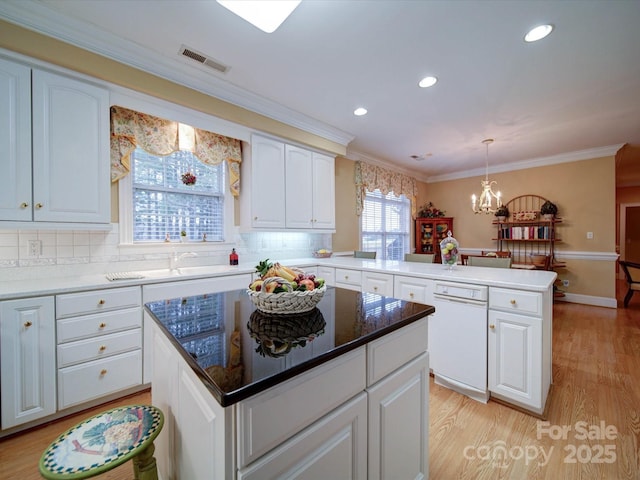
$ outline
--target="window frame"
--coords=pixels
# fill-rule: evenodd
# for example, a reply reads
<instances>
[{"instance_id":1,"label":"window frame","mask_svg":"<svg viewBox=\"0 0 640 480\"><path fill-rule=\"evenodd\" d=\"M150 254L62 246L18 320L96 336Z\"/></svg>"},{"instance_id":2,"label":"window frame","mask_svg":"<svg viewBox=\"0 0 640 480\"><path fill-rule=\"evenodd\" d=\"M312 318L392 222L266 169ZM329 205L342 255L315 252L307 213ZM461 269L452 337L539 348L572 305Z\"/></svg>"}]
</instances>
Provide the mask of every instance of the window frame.
<instances>
[{"instance_id":1,"label":"window frame","mask_svg":"<svg viewBox=\"0 0 640 480\"><path fill-rule=\"evenodd\" d=\"M199 242L193 241L182 244L173 241L169 243L161 242L133 242L133 195L131 175L127 175L118 181L112 184L112 211L118 210L118 220L116 224L119 231L119 246L121 254L140 254L143 250L145 254L166 253L168 245L180 250L214 250L218 248L224 252L230 246L235 246L234 238L239 234L239 226L235 224L235 212L238 205L238 199L232 195L228 182L229 174L227 162L224 162L225 173L224 196L224 229L223 234L224 242ZM117 87L112 91L110 104L120 106L182 123L238 139L242 142L244 152L251 137L252 130L204 113L163 100L123 88ZM117 209L113 202L114 198L118 199Z\"/></svg>"},{"instance_id":2,"label":"window frame","mask_svg":"<svg viewBox=\"0 0 640 480\"><path fill-rule=\"evenodd\" d=\"M399 260L403 259L405 253L411 253L412 224L411 209L411 201L405 194L396 195L394 191L388 192L399 198L404 198L403 203L406 203L406 210L407 216L406 220L407 224L407 231L400 234L389 232L389 235L402 235L404 238L403 247L403 251ZM359 223L359 249L364 250L363 241L364 235L370 234L375 235L376 233L371 233L363 231L363 220L365 217L365 212L366 208L364 204ZM369 194L380 190L376 189L373 191L366 190L363 202L368 202ZM386 252L378 252L377 258L387 260ZM384 206L388 199L386 199L386 194L380 193L382 199L381 204ZM386 230L379 235L384 239L387 233Z\"/></svg>"}]
</instances>

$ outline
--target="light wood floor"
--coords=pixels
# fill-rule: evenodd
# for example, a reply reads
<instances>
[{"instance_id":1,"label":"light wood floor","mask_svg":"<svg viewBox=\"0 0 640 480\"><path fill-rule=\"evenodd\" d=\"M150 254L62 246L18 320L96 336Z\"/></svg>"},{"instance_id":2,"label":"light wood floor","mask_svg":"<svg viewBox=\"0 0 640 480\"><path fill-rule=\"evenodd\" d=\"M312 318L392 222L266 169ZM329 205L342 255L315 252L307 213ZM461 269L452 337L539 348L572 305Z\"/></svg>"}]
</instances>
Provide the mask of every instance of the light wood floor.
<instances>
[{"instance_id":1,"label":"light wood floor","mask_svg":"<svg viewBox=\"0 0 640 480\"><path fill-rule=\"evenodd\" d=\"M553 433L563 426L571 426L565 438L551 438L549 434L537 430L543 426L538 419L492 401L485 405L431 383L430 408L430 479L435 480L464 479L476 480L485 479L537 479L562 480L583 479L640 480L640 298L633 298L628 309L613 309L558 303L554 307L553 350L553 388L548 416L549 427ZM39 480L37 464L42 452L57 435L87 417L108 407L103 406L29 432L0 441L0 480ZM577 439L576 422L584 422L587 429L603 424L618 431L615 439ZM126 464L98 478L106 480L132 480L131 464ZM149 392L115 401L107 406L150 402Z\"/></svg>"}]
</instances>

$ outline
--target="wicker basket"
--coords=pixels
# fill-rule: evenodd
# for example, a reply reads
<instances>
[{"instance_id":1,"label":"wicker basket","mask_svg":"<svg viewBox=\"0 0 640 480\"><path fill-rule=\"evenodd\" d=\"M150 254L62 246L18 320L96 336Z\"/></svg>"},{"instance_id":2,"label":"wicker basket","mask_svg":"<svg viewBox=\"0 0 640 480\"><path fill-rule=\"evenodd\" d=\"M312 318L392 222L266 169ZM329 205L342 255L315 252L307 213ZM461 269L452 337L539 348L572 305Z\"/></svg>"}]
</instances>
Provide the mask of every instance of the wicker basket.
<instances>
[{"instance_id":1,"label":"wicker basket","mask_svg":"<svg viewBox=\"0 0 640 480\"><path fill-rule=\"evenodd\" d=\"M332 252L327 252L323 253L317 252L312 252L312 256L315 258L328 258L332 256Z\"/></svg>"},{"instance_id":2,"label":"wicker basket","mask_svg":"<svg viewBox=\"0 0 640 480\"><path fill-rule=\"evenodd\" d=\"M306 312L312 310L322 298L326 290L326 284L321 287L310 291L300 291L276 293L258 292L251 290L246 290L249 296L258 310L266 313L289 314Z\"/></svg>"}]
</instances>

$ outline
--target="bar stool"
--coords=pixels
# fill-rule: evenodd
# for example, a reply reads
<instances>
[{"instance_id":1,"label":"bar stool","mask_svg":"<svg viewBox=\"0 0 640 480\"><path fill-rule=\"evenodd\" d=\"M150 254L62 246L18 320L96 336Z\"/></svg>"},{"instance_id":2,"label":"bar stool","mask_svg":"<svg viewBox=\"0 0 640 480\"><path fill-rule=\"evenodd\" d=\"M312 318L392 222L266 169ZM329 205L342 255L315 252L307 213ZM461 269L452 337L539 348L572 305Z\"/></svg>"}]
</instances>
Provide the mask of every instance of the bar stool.
<instances>
[{"instance_id":1,"label":"bar stool","mask_svg":"<svg viewBox=\"0 0 640 480\"><path fill-rule=\"evenodd\" d=\"M96 415L71 428L59 436L44 452L39 463L40 474L47 480L85 479L104 473L130 460L133 460L134 480L158 480L153 441L161 431L164 421L164 416L158 408L148 405L132 405L114 408Z\"/></svg>"}]
</instances>

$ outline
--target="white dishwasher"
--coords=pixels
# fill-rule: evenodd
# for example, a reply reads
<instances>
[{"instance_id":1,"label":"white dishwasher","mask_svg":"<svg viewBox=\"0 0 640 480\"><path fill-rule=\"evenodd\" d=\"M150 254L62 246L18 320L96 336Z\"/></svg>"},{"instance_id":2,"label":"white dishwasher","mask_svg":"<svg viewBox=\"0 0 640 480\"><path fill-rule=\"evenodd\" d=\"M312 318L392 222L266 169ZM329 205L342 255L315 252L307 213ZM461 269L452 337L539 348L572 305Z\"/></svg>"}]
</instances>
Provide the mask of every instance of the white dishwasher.
<instances>
[{"instance_id":1,"label":"white dishwasher","mask_svg":"<svg viewBox=\"0 0 640 480\"><path fill-rule=\"evenodd\" d=\"M433 303L436 311L429 319L429 346L430 362L436 383L468 396L473 399L486 403L489 397L487 382L487 309L488 288L484 286L436 281L434 285Z\"/></svg>"}]
</instances>

